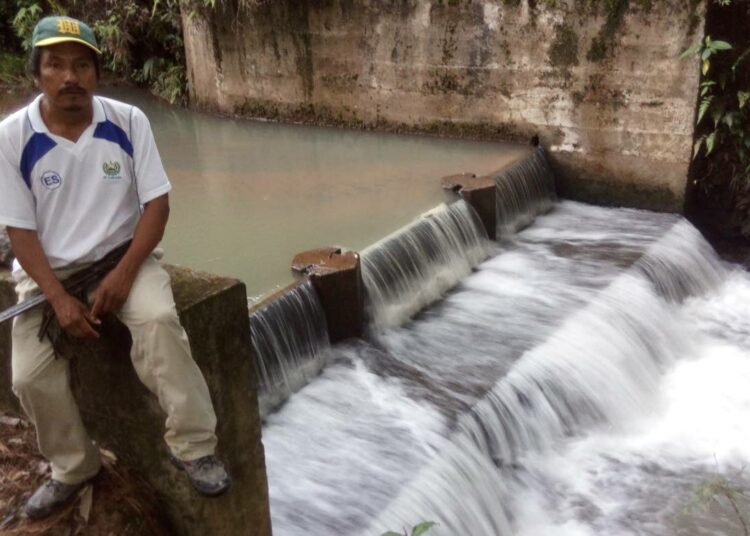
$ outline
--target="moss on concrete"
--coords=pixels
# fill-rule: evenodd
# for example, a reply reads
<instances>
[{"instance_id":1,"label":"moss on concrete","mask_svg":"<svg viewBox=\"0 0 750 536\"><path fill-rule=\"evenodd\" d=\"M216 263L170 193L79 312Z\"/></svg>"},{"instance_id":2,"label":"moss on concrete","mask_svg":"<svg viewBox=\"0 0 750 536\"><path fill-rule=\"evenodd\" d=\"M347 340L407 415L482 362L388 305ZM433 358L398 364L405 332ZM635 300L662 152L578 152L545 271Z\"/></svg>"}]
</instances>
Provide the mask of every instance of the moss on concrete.
<instances>
[{"instance_id":1,"label":"moss on concrete","mask_svg":"<svg viewBox=\"0 0 750 536\"><path fill-rule=\"evenodd\" d=\"M673 212L678 213L682 211L682 200L671 190L661 187L648 186L632 182L619 181L615 182L609 177L582 173L580 165L573 167L557 160L553 155L552 159L555 172L557 192L560 197L603 206L632 207L663 212Z\"/></svg>"},{"instance_id":2,"label":"moss on concrete","mask_svg":"<svg viewBox=\"0 0 750 536\"><path fill-rule=\"evenodd\" d=\"M605 60L612 56L616 40L616 34L622 23L629 4L629 0L608 0L605 4L607 9L605 22L598 34L593 40L587 53L587 60L594 62L600 62Z\"/></svg>"},{"instance_id":3,"label":"moss on concrete","mask_svg":"<svg viewBox=\"0 0 750 536\"><path fill-rule=\"evenodd\" d=\"M176 533L269 536L271 532L264 454L260 439L261 425L257 403L257 383L251 346L245 286L239 281L169 266L178 312L189 338L193 356L207 381L218 419L219 452L234 476L233 490L222 498L208 500L197 495L188 484L187 479L168 462L162 438L164 431L164 415L156 400L138 380L129 358L130 338L128 330L116 320L107 321L102 339L70 346L80 381L75 391L87 429L99 443L114 451L122 462L146 479L156 490ZM10 398L10 325L4 324L0 329L0 381L3 385L0 403L4 408L16 406ZM12 300L12 284L6 272L0 272L0 306Z\"/></svg>"},{"instance_id":4,"label":"moss on concrete","mask_svg":"<svg viewBox=\"0 0 750 536\"><path fill-rule=\"evenodd\" d=\"M556 27L554 40L550 46L548 54L550 62L553 66L565 69L579 64L578 53L578 35L569 24L561 24Z\"/></svg>"},{"instance_id":5,"label":"moss on concrete","mask_svg":"<svg viewBox=\"0 0 750 536\"><path fill-rule=\"evenodd\" d=\"M11 344L10 346L12 324L10 321L0 324L0 408L3 408L14 411L21 411L18 402L11 390L11 372L10 368L11 358ZM14 285L9 270L0 267L0 311L10 307L16 303L16 295L14 291Z\"/></svg>"},{"instance_id":6,"label":"moss on concrete","mask_svg":"<svg viewBox=\"0 0 750 536\"><path fill-rule=\"evenodd\" d=\"M232 117L241 117L274 121L366 130L375 130L394 133L423 134L444 137L486 141L527 142L536 132L532 127L484 121L466 121L436 120L413 124L385 119L381 116L374 119L363 119L357 111L344 106L339 109L333 109L326 106L307 103L295 105L262 100L248 100L241 105L236 106ZM562 134L556 130L549 135L551 139L558 140L562 138Z\"/></svg>"}]
</instances>

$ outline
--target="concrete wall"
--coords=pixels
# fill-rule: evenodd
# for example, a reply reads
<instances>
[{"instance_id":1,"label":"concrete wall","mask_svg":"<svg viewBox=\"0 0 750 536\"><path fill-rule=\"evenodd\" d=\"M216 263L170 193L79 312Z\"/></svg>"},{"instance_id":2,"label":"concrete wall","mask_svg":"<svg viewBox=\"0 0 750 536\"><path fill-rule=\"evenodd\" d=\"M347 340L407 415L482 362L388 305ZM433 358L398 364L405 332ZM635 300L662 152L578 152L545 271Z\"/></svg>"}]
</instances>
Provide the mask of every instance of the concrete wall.
<instances>
[{"instance_id":1,"label":"concrete wall","mask_svg":"<svg viewBox=\"0 0 750 536\"><path fill-rule=\"evenodd\" d=\"M694 62L677 60L679 53L702 34L704 5L698 0L618 1L563 0L275 0L253 10L238 10L233 2L223 2L224 10L183 17L192 102L195 106L225 113L402 130L417 130L470 137L525 140L539 132L563 171L560 188L563 195L587 200L666 209L681 209L691 148L698 70Z\"/></svg>"},{"instance_id":2,"label":"concrete wall","mask_svg":"<svg viewBox=\"0 0 750 536\"><path fill-rule=\"evenodd\" d=\"M234 478L233 489L226 495L213 500L200 497L189 485L185 476L168 463L163 438L165 417L156 400L137 379L128 355L130 339L127 329L120 323L110 325L101 341L79 346L75 352L80 383L76 393L87 428L100 444L114 451L120 460L133 468L155 488L176 535L220 535L271 536L267 481L257 402L255 370L251 353L246 291L240 281L169 267L176 301L181 320L189 336L193 355L207 380L218 418L219 454L227 464ZM0 325L0 408L18 409L10 387L10 324ZM8 271L0 271L0 309L16 303Z\"/></svg>"}]
</instances>

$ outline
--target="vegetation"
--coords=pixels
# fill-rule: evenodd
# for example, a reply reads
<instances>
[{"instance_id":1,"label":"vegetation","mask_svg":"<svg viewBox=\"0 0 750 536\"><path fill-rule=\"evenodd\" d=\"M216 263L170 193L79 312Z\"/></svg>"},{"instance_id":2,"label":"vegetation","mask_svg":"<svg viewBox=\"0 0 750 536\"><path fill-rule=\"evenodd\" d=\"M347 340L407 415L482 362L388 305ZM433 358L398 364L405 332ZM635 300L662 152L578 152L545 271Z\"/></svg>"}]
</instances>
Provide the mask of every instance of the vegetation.
<instances>
[{"instance_id":1,"label":"vegetation","mask_svg":"<svg viewBox=\"0 0 750 536\"><path fill-rule=\"evenodd\" d=\"M0 51L0 84L10 86L24 79L24 58L31 45L31 35L36 22L44 16L56 14L72 16L84 20L93 28L103 52L103 67L109 74L135 82L172 103L185 104L187 97L187 82L182 32L180 0L11 0L0 5ZM189 16L195 16L199 10L230 9L237 11L254 9L268 0L236 0L224 2L217 0L187 0L182 3Z\"/></svg>"},{"instance_id":2,"label":"vegetation","mask_svg":"<svg viewBox=\"0 0 750 536\"><path fill-rule=\"evenodd\" d=\"M431 530L438 523L427 521L419 524L412 528L411 532L407 533L406 529L404 529L403 533L399 533L391 531L386 532L381 536L421 536Z\"/></svg>"},{"instance_id":3,"label":"vegetation","mask_svg":"<svg viewBox=\"0 0 750 536\"><path fill-rule=\"evenodd\" d=\"M717 39L709 35L685 51L682 58L699 56L701 68L700 98L696 120L696 137L693 155L695 160L693 178L700 195L714 204L722 213L724 232L750 237L750 39L744 30L750 17L750 3L729 0L714 0L713 9L718 10L719 21L725 16L735 19L740 15L738 31L732 32L732 26L721 24L721 29L727 34L725 39ZM725 15L721 13L723 8L734 8ZM710 24L707 34L713 29Z\"/></svg>"},{"instance_id":4,"label":"vegetation","mask_svg":"<svg viewBox=\"0 0 750 536\"><path fill-rule=\"evenodd\" d=\"M696 491L694 496L691 501L686 507L686 511L690 511L697 507L707 510L711 505L720 503L723 500L727 502L736 516L745 536L750 536L750 530L746 521L738 504L738 499L746 495L745 489L735 485L725 478L721 476L715 476L714 478L702 482Z\"/></svg>"}]
</instances>

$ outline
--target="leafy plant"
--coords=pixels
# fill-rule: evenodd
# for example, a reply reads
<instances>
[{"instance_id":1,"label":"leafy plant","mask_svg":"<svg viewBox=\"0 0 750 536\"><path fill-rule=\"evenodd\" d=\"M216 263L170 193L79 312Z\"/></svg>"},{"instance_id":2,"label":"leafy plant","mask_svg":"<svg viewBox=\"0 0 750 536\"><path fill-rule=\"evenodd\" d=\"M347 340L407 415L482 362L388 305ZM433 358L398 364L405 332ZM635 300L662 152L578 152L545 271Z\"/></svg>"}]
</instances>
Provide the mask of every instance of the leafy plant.
<instances>
[{"instance_id":1,"label":"leafy plant","mask_svg":"<svg viewBox=\"0 0 750 536\"><path fill-rule=\"evenodd\" d=\"M4 52L0 52L0 86L4 85L16 87L28 82L25 72L25 63L24 58L15 54Z\"/></svg>"},{"instance_id":2,"label":"leafy plant","mask_svg":"<svg viewBox=\"0 0 750 536\"><path fill-rule=\"evenodd\" d=\"M702 482L691 501L687 506L685 510L689 511L697 507L701 507L707 509L710 505L719 503L721 499L725 499L730 505L738 519L743 529L744 536L750 536L748 525L737 504L737 497L745 495L745 489L734 485L725 478L721 476L716 476L710 480Z\"/></svg>"},{"instance_id":3,"label":"leafy plant","mask_svg":"<svg viewBox=\"0 0 750 536\"><path fill-rule=\"evenodd\" d=\"M18 10L12 22L12 25L18 37L20 38L23 49L27 51L31 49L31 40L34 27L39 19L41 18L42 8L38 2L18 2Z\"/></svg>"},{"instance_id":4,"label":"leafy plant","mask_svg":"<svg viewBox=\"0 0 750 536\"><path fill-rule=\"evenodd\" d=\"M187 79L185 69L183 65L175 63L163 58L151 57L146 61L141 69L135 71L134 76L135 81L146 83L152 90L157 95L173 104L184 104L185 96L185 88L187 84Z\"/></svg>"},{"instance_id":5,"label":"leafy plant","mask_svg":"<svg viewBox=\"0 0 750 536\"><path fill-rule=\"evenodd\" d=\"M736 225L742 234L750 234L750 81L748 66L750 58L750 46L733 44L725 40L714 39L708 34L703 40L690 47L682 54L682 58L699 57L702 78L700 85L700 98L696 120L697 135L693 149L693 158L705 160L701 167L700 186L709 198L722 198L727 210L731 212ZM722 5L730 5L732 0L715 0Z\"/></svg>"},{"instance_id":6,"label":"leafy plant","mask_svg":"<svg viewBox=\"0 0 750 536\"><path fill-rule=\"evenodd\" d=\"M388 531L381 536L420 536L425 534L438 524L431 521L425 521L413 527L409 534L405 528L403 533L399 533L392 531Z\"/></svg>"}]
</instances>

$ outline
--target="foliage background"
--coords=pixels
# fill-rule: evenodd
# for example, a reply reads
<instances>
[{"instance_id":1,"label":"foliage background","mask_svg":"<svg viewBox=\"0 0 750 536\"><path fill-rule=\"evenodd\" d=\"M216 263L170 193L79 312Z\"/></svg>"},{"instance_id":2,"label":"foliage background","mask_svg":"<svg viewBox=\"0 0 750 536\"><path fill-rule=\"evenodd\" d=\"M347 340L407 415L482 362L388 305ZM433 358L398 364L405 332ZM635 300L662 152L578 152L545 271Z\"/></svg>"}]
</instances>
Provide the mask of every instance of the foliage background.
<instances>
[{"instance_id":1,"label":"foliage background","mask_svg":"<svg viewBox=\"0 0 750 536\"><path fill-rule=\"evenodd\" d=\"M25 76L24 67L31 31L41 16L56 14L68 15L86 21L94 30L103 52L102 62L106 73L144 85L157 95L173 103L185 104L187 91L179 0L14 0L0 4L0 66L5 74L0 81L9 84L15 79Z\"/></svg>"},{"instance_id":2,"label":"foliage background","mask_svg":"<svg viewBox=\"0 0 750 536\"><path fill-rule=\"evenodd\" d=\"M685 211L705 232L713 236L750 238L750 100L750 3L746 0L712 0L708 6L706 20L706 34L714 45L713 49L704 42L691 51L701 57L702 89L697 101L696 149L690 171ZM715 48L715 42L726 42L731 48Z\"/></svg>"}]
</instances>

